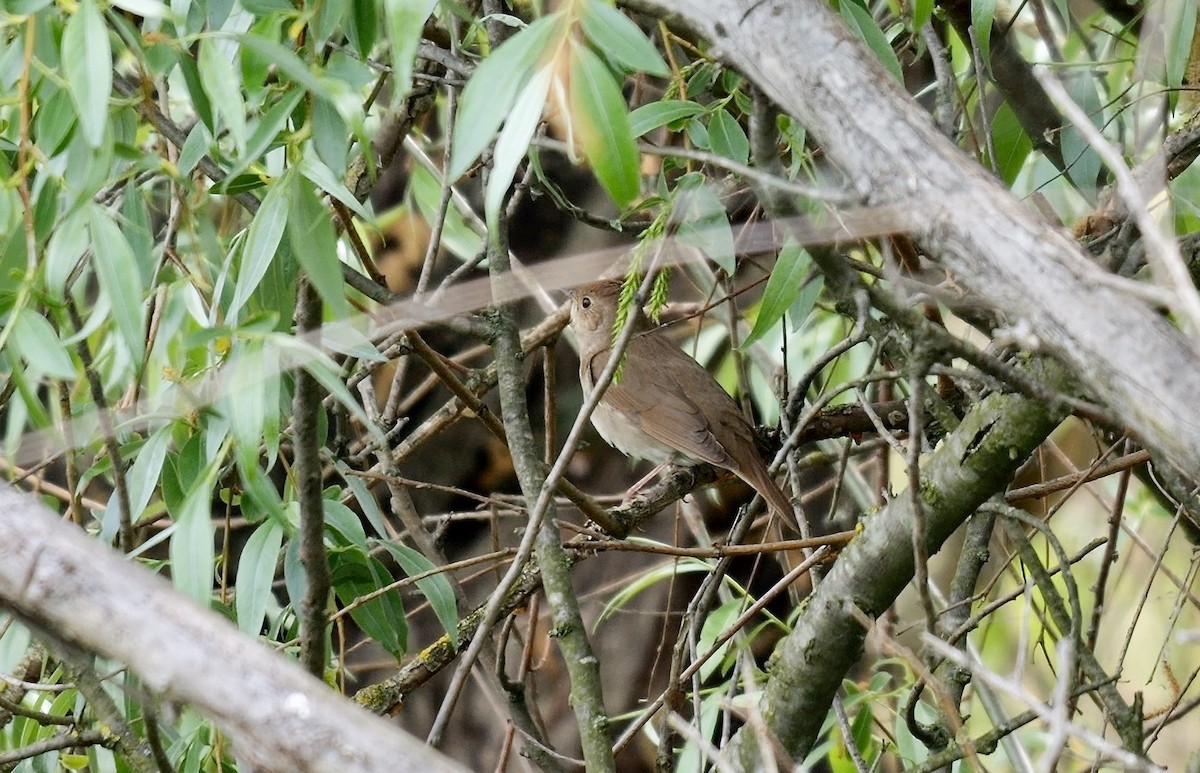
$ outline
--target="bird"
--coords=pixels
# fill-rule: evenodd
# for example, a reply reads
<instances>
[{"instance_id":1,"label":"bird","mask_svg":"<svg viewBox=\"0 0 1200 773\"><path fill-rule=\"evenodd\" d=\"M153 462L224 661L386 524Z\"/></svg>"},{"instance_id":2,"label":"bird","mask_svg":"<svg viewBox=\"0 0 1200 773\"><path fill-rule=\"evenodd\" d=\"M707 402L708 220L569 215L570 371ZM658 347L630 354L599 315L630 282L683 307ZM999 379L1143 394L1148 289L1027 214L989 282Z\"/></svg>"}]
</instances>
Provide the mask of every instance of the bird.
<instances>
[{"instance_id":1,"label":"bird","mask_svg":"<svg viewBox=\"0 0 1200 773\"><path fill-rule=\"evenodd\" d=\"M609 385L594 410L590 421L603 439L610 445L630 457L648 460L661 467L668 463L690 466L705 463L729 470L750 485L799 534L791 500L777 487L756 447L753 429L734 400L708 371L656 329L635 302L630 310L635 328L624 355L619 378ZM601 280L579 286L571 291L571 327L577 337L580 357L580 382L586 396L592 393L612 354L614 329L623 281Z\"/></svg>"}]
</instances>

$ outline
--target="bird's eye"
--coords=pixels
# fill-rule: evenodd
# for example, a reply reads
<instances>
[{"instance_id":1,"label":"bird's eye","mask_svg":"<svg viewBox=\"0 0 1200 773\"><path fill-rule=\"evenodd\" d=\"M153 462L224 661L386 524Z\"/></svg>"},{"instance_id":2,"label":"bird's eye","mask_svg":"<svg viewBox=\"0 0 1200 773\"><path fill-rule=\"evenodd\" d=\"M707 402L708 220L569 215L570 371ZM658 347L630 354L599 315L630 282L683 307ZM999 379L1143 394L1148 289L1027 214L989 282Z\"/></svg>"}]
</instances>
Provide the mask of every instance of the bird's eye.
<instances>
[{"instance_id":1,"label":"bird's eye","mask_svg":"<svg viewBox=\"0 0 1200 773\"><path fill-rule=\"evenodd\" d=\"M580 300L580 304L583 309L588 309L592 304L592 300L589 296L585 296Z\"/></svg>"}]
</instances>

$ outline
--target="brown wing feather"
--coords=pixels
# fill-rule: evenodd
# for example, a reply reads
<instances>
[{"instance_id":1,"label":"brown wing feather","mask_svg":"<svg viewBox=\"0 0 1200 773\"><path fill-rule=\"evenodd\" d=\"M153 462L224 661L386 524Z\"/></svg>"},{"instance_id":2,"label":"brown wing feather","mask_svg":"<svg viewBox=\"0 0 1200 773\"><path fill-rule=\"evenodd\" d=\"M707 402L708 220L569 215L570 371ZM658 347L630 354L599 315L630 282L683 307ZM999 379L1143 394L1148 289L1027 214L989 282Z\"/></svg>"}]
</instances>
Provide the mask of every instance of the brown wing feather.
<instances>
[{"instance_id":1,"label":"brown wing feather","mask_svg":"<svg viewBox=\"0 0 1200 773\"><path fill-rule=\"evenodd\" d=\"M628 417L629 421L650 436L694 459L727 468L734 464L733 458L717 438L705 412L683 388L682 383L697 378L712 379L711 375L693 360L657 334L648 333L637 337L630 343L637 356L626 359L621 380L606 391L605 400ZM595 382L607 362L607 351L592 357L589 363L591 382ZM736 404L729 398L731 406L736 410Z\"/></svg>"}]
</instances>

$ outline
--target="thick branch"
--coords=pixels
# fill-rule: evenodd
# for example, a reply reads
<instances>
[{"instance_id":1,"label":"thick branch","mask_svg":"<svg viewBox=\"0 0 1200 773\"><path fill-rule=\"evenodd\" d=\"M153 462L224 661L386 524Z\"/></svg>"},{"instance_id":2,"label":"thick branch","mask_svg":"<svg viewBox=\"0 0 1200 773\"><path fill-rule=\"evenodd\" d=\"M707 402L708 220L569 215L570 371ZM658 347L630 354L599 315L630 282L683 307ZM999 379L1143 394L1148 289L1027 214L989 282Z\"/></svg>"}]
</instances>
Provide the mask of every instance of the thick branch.
<instances>
[{"instance_id":1,"label":"thick branch","mask_svg":"<svg viewBox=\"0 0 1200 773\"><path fill-rule=\"evenodd\" d=\"M767 723L789 753L799 760L812 745L845 673L860 657L866 633L850 612L851 605L874 617L887 610L915 574L913 552L904 548L912 541L912 497L899 497L879 514L867 518L861 536L850 544L818 587L793 631L780 647L768 681L762 708ZM1043 403L1014 395L992 394L973 408L921 466L921 493L929 554L936 552L955 529L993 492L1002 489L1020 464L1059 422ZM734 740L736 755L745 769L754 769L760 758L755 734L742 732ZM1062 379L1061 369L1053 366L1039 376L1050 384Z\"/></svg>"},{"instance_id":2,"label":"thick branch","mask_svg":"<svg viewBox=\"0 0 1200 773\"><path fill-rule=\"evenodd\" d=\"M145 686L172 701L186 703L211 718L236 745L239 753L267 771L396 771L431 772L463 769L385 722L357 708L297 666L237 630L227 619L175 593L165 581L130 563L38 505L33 498L0 486L0 603L36 627L54 632L56 638L93 653L128 664Z\"/></svg>"}]
</instances>

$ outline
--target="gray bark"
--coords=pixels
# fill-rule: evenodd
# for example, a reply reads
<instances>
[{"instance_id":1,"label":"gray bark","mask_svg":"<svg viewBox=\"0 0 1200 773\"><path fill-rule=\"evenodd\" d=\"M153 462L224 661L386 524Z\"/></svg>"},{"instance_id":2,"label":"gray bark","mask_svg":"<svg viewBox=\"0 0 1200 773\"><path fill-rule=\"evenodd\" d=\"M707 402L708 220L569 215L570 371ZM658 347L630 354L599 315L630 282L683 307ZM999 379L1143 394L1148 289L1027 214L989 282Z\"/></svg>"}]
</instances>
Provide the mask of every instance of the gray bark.
<instances>
[{"instance_id":1,"label":"gray bark","mask_svg":"<svg viewBox=\"0 0 1200 773\"><path fill-rule=\"evenodd\" d=\"M381 772L408 771L418 772L457 771L463 768L350 702L294 664L237 630L228 620L173 591L163 579L127 561L74 526L61 521L32 498L0 484L0 604L52 638L129 665L148 688L170 700L185 703L211 718L236 745L237 753L269 771Z\"/></svg>"}]
</instances>

